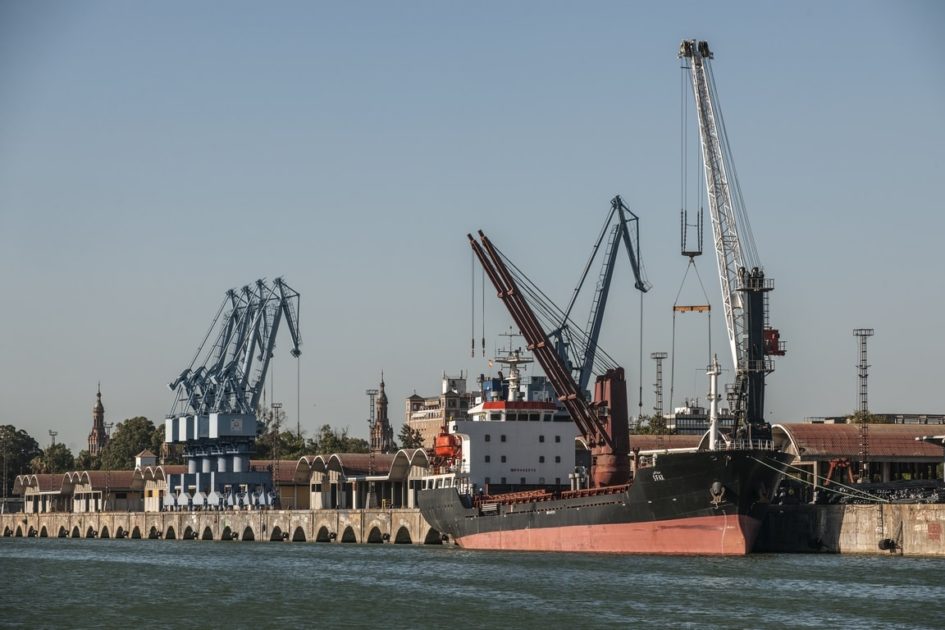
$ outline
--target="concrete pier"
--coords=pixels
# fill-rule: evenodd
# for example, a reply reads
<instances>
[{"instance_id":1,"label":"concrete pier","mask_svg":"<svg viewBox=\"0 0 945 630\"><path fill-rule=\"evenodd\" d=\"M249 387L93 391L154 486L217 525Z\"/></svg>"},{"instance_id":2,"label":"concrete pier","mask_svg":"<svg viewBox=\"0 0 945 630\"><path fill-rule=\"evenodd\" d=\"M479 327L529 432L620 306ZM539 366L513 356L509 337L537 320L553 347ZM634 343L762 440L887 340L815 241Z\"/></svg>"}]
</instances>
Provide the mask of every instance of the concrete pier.
<instances>
[{"instance_id":1,"label":"concrete pier","mask_svg":"<svg viewBox=\"0 0 945 630\"><path fill-rule=\"evenodd\" d=\"M945 504L873 504L869 505L810 505L772 506L767 514L754 549L759 552L817 553L894 554L913 556L945 556Z\"/></svg>"},{"instance_id":2,"label":"concrete pier","mask_svg":"<svg viewBox=\"0 0 945 630\"><path fill-rule=\"evenodd\" d=\"M417 509L361 509L357 510L282 510L159 512L40 513L36 514L20 513L0 515L0 532L5 537L23 536L48 537L171 539L358 543L441 544L441 534L427 524Z\"/></svg>"}]
</instances>

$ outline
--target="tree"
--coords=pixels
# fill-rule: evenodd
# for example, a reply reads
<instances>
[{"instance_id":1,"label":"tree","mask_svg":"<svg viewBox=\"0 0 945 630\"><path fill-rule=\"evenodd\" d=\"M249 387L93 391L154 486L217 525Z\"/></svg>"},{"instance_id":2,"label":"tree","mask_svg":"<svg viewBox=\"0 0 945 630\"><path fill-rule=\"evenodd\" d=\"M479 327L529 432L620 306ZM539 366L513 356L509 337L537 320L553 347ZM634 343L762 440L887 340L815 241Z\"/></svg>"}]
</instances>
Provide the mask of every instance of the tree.
<instances>
[{"instance_id":1,"label":"tree","mask_svg":"<svg viewBox=\"0 0 945 630\"><path fill-rule=\"evenodd\" d=\"M93 457L88 450L82 449L75 459L75 470L96 470L100 469L100 457Z\"/></svg>"},{"instance_id":2,"label":"tree","mask_svg":"<svg viewBox=\"0 0 945 630\"><path fill-rule=\"evenodd\" d=\"M12 425L1 425L0 430L0 483L3 496L10 496L15 478L19 474L30 472L30 464L33 459L42 454L38 442L24 430L18 430Z\"/></svg>"},{"instance_id":3,"label":"tree","mask_svg":"<svg viewBox=\"0 0 945 630\"><path fill-rule=\"evenodd\" d=\"M847 418L847 423L852 424L885 424L889 422L886 417L874 415L870 413L860 410L855 412Z\"/></svg>"},{"instance_id":4,"label":"tree","mask_svg":"<svg viewBox=\"0 0 945 630\"><path fill-rule=\"evenodd\" d=\"M415 429L404 423L398 437L402 449L409 449L424 448L424 440L421 432L417 429Z\"/></svg>"},{"instance_id":5,"label":"tree","mask_svg":"<svg viewBox=\"0 0 945 630\"><path fill-rule=\"evenodd\" d=\"M100 465L103 470L129 470L134 468L136 455L143 450L150 448L155 428L152 422L146 418L141 416L125 420L116 425L114 434L108 441L100 456Z\"/></svg>"},{"instance_id":6,"label":"tree","mask_svg":"<svg viewBox=\"0 0 945 630\"><path fill-rule=\"evenodd\" d=\"M348 429L338 430L332 429L327 423L321 427L318 437L309 443L309 449L312 454L355 453L366 453L370 451L370 446L366 439L359 438L355 438L348 436Z\"/></svg>"},{"instance_id":7,"label":"tree","mask_svg":"<svg viewBox=\"0 0 945 630\"><path fill-rule=\"evenodd\" d=\"M653 435L663 435L672 434L672 431L668 429L665 417L658 415L642 417L634 431L634 433L642 435L650 434Z\"/></svg>"},{"instance_id":8,"label":"tree","mask_svg":"<svg viewBox=\"0 0 945 630\"><path fill-rule=\"evenodd\" d=\"M64 443L51 444L41 455L34 458L31 463L32 471L37 474L44 473L64 473L75 469L76 463L75 459L70 449Z\"/></svg>"}]
</instances>

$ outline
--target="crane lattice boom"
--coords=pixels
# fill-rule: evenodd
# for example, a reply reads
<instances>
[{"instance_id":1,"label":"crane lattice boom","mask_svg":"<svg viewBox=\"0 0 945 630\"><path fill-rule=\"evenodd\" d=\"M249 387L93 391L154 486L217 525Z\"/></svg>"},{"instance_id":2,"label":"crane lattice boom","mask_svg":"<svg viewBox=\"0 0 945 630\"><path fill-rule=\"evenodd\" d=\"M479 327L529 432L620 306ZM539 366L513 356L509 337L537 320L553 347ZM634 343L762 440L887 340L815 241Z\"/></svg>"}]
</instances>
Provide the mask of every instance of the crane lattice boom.
<instances>
[{"instance_id":1,"label":"crane lattice boom","mask_svg":"<svg viewBox=\"0 0 945 630\"><path fill-rule=\"evenodd\" d=\"M264 388L265 380L280 325L284 318L293 342L292 356L299 357L301 341L298 323L299 294L288 286L281 278L276 278L270 286L262 279L237 291L229 290L190 366L168 385L177 392L171 416L175 415L177 405L183 404L186 408L185 412L200 415L212 413L230 413L251 414L255 412ZM197 364L214 329L218 329L218 333L202 364Z\"/></svg>"},{"instance_id":2,"label":"crane lattice boom","mask_svg":"<svg viewBox=\"0 0 945 630\"><path fill-rule=\"evenodd\" d=\"M746 424L749 432L763 436L771 430L764 418L764 397L765 375L774 369L766 355L784 355L784 348L777 330L767 327L767 293L773 289L773 283L766 279L758 261L727 138L709 62L714 57L706 41L684 40L681 44L678 56L687 60L698 120L702 158L722 295L727 334L736 375L733 395L736 420Z\"/></svg>"}]
</instances>

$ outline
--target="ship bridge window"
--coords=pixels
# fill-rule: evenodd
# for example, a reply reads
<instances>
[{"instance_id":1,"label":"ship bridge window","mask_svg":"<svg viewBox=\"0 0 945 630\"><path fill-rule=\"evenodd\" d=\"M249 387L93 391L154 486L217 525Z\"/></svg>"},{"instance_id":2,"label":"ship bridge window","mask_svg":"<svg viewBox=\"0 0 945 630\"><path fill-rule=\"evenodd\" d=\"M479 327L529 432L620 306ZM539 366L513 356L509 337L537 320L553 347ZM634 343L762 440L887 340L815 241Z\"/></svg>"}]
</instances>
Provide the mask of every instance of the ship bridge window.
<instances>
[{"instance_id":1,"label":"ship bridge window","mask_svg":"<svg viewBox=\"0 0 945 630\"><path fill-rule=\"evenodd\" d=\"M489 434L485 434L484 437L484 441L486 442L490 442L491 440L491 435Z\"/></svg>"},{"instance_id":2,"label":"ship bridge window","mask_svg":"<svg viewBox=\"0 0 945 630\"><path fill-rule=\"evenodd\" d=\"M500 437L500 441L502 442L506 442L506 436L505 434L501 434Z\"/></svg>"},{"instance_id":3,"label":"ship bridge window","mask_svg":"<svg viewBox=\"0 0 945 630\"><path fill-rule=\"evenodd\" d=\"M529 421L539 421L540 419L540 414L538 413L532 413L530 414L529 415Z\"/></svg>"},{"instance_id":4,"label":"ship bridge window","mask_svg":"<svg viewBox=\"0 0 945 630\"><path fill-rule=\"evenodd\" d=\"M504 463L506 462L506 457L507 456L503 455L501 457L501 462Z\"/></svg>"},{"instance_id":5,"label":"ship bridge window","mask_svg":"<svg viewBox=\"0 0 945 630\"><path fill-rule=\"evenodd\" d=\"M541 455L543 456L539 456L539 463L544 463L545 461L545 456Z\"/></svg>"},{"instance_id":6,"label":"ship bridge window","mask_svg":"<svg viewBox=\"0 0 945 630\"><path fill-rule=\"evenodd\" d=\"M543 421L547 422L552 420L551 414L543 414Z\"/></svg>"},{"instance_id":7,"label":"ship bridge window","mask_svg":"<svg viewBox=\"0 0 945 630\"><path fill-rule=\"evenodd\" d=\"M560 435L556 435L555 437L555 441L556 443L560 443L561 441L561 437Z\"/></svg>"},{"instance_id":8,"label":"ship bridge window","mask_svg":"<svg viewBox=\"0 0 945 630\"><path fill-rule=\"evenodd\" d=\"M501 414L499 413L494 413L490 414L490 419L494 421L498 421L501 420Z\"/></svg>"},{"instance_id":9,"label":"ship bridge window","mask_svg":"<svg viewBox=\"0 0 945 630\"><path fill-rule=\"evenodd\" d=\"M506 413L506 421L517 421L518 419L518 415L514 413Z\"/></svg>"},{"instance_id":10,"label":"ship bridge window","mask_svg":"<svg viewBox=\"0 0 945 630\"><path fill-rule=\"evenodd\" d=\"M555 456L555 463L560 463L561 461L561 456Z\"/></svg>"},{"instance_id":11,"label":"ship bridge window","mask_svg":"<svg viewBox=\"0 0 945 630\"><path fill-rule=\"evenodd\" d=\"M544 435L540 435L539 437L539 441L540 443L544 443L545 441L545 437Z\"/></svg>"},{"instance_id":12,"label":"ship bridge window","mask_svg":"<svg viewBox=\"0 0 945 630\"><path fill-rule=\"evenodd\" d=\"M484 460L487 464L488 463L491 461L491 456L489 455L485 455Z\"/></svg>"}]
</instances>

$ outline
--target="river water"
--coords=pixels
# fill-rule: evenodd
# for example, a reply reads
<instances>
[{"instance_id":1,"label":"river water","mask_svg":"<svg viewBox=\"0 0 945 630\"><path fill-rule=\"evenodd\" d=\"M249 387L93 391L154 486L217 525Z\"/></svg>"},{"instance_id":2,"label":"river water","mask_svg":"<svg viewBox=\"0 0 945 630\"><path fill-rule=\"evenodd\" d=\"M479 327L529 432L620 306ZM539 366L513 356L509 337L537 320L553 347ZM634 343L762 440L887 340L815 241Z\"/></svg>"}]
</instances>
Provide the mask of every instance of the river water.
<instances>
[{"instance_id":1,"label":"river water","mask_svg":"<svg viewBox=\"0 0 945 630\"><path fill-rule=\"evenodd\" d=\"M41 627L265 627L482 628L580 628L634 626L689 628L815 627L820 628L945 628L945 560L888 556L760 555L738 558L630 556L465 551L454 547L429 546L74 539L6 539L0 539L0 626Z\"/></svg>"}]
</instances>

